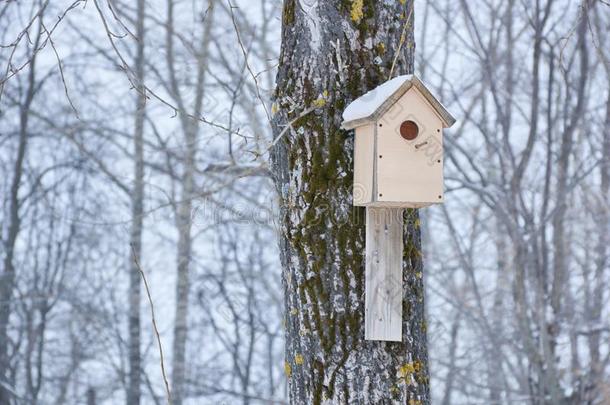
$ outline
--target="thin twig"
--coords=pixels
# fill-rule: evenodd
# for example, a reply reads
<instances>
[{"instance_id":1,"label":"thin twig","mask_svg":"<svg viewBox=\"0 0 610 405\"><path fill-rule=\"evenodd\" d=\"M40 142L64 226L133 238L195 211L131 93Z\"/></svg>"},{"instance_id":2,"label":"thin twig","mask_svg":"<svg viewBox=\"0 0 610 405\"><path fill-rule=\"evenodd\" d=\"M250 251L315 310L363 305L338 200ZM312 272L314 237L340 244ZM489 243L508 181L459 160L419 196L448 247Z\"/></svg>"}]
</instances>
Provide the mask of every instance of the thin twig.
<instances>
[{"instance_id":1,"label":"thin twig","mask_svg":"<svg viewBox=\"0 0 610 405\"><path fill-rule=\"evenodd\" d=\"M232 5L230 1L228 3L230 13L232 21L240 48L243 54L245 61L246 67L252 78L254 80L257 97L261 103L266 115L267 119L271 124L271 116L264 101L260 92L260 88L257 76L253 71L249 63L248 58L248 54L242 41L241 37L233 9L238 7Z\"/></svg>"},{"instance_id":2,"label":"thin twig","mask_svg":"<svg viewBox=\"0 0 610 405\"><path fill-rule=\"evenodd\" d=\"M399 44L394 57L389 76L388 80L392 78L396 63L398 58L400 54L401 49L406 39L406 32L410 22L413 12L414 7L414 3L412 0L409 13L403 26L403 29L401 35Z\"/></svg>"},{"instance_id":3,"label":"thin twig","mask_svg":"<svg viewBox=\"0 0 610 405\"><path fill-rule=\"evenodd\" d=\"M44 24L41 19L41 26L46 34L52 49L56 57L61 79L64 89L65 95L71 107L74 112L77 119L80 120L79 114L77 109L73 102L72 98L70 96L67 83L65 77L61 59L51 36L51 32L49 32Z\"/></svg>"},{"instance_id":4,"label":"thin twig","mask_svg":"<svg viewBox=\"0 0 610 405\"><path fill-rule=\"evenodd\" d=\"M196 116L181 108L172 104L143 82L136 83L134 79L136 76L133 70L127 62L117 46L113 38L118 36L111 31L105 16L97 0L93 0L93 3L104 27L104 31L114 53L120 61L119 68L124 72L127 79L130 83L133 89L145 97L151 96L159 102L173 110L175 116L179 113L187 117L226 132L232 133L238 136L244 136L238 131L233 131L225 125L214 122L207 119L203 116Z\"/></svg>"},{"instance_id":5,"label":"thin twig","mask_svg":"<svg viewBox=\"0 0 610 405\"><path fill-rule=\"evenodd\" d=\"M153 303L148 283L144 273L139 263L133 244L130 244L134 261L135 264L143 280L147 296L149 303L151 313L152 323L158 345L160 357L160 364L166 392L166 396L168 405L171 405L171 396L169 384L165 368L164 358L161 340L159 331L157 325L155 316Z\"/></svg>"},{"instance_id":6,"label":"thin twig","mask_svg":"<svg viewBox=\"0 0 610 405\"><path fill-rule=\"evenodd\" d=\"M77 7L81 3L87 0L75 0L57 19L57 20L50 30L45 29L47 32L47 38L39 45L32 49L32 53L28 59L22 64L19 66L13 66L12 61L23 38L27 38L29 42L29 31L35 21L39 19L42 25L42 17L50 0L46 0L41 6L39 10L30 20L23 30L18 34L13 42L9 44L0 44L0 49L7 48L12 48L10 53L6 62L6 68L3 77L0 78L0 100L2 97L5 84L8 80L15 76L32 63L37 53L44 49L49 41L50 36L64 19L69 12Z\"/></svg>"},{"instance_id":7,"label":"thin twig","mask_svg":"<svg viewBox=\"0 0 610 405\"><path fill-rule=\"evenodd\" d=\"M271 142L266 151L267 152L269 152L283 136L292 126L296 121L315 110L318 107L312 106L305 110L299 115L290 121L288 123L285 127L275 139Z\"/></svg>"}]
</instances>

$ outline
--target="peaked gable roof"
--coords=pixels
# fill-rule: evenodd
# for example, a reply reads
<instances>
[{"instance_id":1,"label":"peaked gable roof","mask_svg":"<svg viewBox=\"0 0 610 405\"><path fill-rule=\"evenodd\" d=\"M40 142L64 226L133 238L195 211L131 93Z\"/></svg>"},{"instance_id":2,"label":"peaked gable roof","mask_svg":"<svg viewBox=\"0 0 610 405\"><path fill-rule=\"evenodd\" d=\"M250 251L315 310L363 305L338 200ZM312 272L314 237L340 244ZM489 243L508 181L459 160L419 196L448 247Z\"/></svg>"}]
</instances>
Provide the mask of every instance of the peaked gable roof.
<instances>
[{"instance_id":1,"label":"peaked gable roof","mask_svg":"<svg viewBox=\"0 0 610 405\"><path fill-rule=\"evenodd\" d=\"M392 79L371 90L355 100L347 106L343 113L343 119L342 128L347 129L352 129L369 123L377 120L395 104L410 88L415 86L432 107L442 120L445 128L451 127L455 123L455 119L416 75L402 75Z\"/></svg>"}]
</instances>

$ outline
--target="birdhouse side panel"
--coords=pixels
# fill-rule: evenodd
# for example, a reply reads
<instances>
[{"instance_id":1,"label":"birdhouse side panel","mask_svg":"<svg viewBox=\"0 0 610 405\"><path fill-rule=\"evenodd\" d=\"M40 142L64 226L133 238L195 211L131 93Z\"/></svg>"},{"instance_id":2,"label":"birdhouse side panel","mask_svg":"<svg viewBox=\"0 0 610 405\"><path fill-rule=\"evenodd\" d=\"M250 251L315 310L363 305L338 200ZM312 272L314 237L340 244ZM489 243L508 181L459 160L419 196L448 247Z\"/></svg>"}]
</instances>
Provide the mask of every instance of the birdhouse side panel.
<instances>
[{"instance_id":1,"label":"birdhouse side panel","mask_svg":"<svg viewBox=\"0 0 610 405\"><path fill-rule=\"evenodd\" d=\"M373 197L373 187L374 167L375 163L374 156L374 146L375 128L374 124L368 124L355 129L354 154L354 170L353 193L353 205L358 206L363 206L371 202Z\"/></svg>"},{"instance_id":2,"label":"birdhouse side panel","mask_svg":"<svg viewBox=\"0 0 610 405\"><path fill-rule=\"evenodd\" d=\"M427 100L413 87L399 99L390 110L385 113L378 122L377 152L375 157L377 161L377 199L379 203L391 206L401 205L405 207L414 206L422 206L443 202L443 140L442 135L443 125L441 120Z\"/></svg>"}]
</instances>

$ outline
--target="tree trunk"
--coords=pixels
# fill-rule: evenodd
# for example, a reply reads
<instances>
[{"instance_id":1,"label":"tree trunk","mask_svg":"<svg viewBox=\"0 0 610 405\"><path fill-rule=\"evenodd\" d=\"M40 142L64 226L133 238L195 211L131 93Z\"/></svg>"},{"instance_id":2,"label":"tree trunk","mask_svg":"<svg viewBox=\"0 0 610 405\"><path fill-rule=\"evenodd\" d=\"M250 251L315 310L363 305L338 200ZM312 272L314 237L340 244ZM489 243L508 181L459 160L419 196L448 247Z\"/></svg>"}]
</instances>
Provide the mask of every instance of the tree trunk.
<instances>
[{"instance_id":1,"label":"tree trunk","mask_svg":"<svg viewBox=\"0 0 610 405\"><path fill-rule=\"evenodd\" d=\"M90 388L87 390L86 397L87 405L96 405L96 392L94 388Z\"/></svg>"},{"instance_id":2,"label":"tree trunk","mask_svg":"<svg viewBox=\"0 0 610 405\"><path fill-rule=\"evenodd\" d=\"M187 172L184 179L184 188L183 195L186 198L180 202L177 215L177 220L179 236L178 246L177 269L176 300L174 333L172 371L172 402L176 405L181 405L185 394L184 390L186 371L186 342L188 327L188 301L190 289L190 281L189 272L192 242L191 237L190 215L192 207L191 201L192 185L192 171L186 168Z\"/></svg>"},{"instance_id":3,"label":"tree trunk","mask_svg":"<svg viewBox=\"0 0 610 405\"><path fill-rule=\"evenodd\" d=\"M286 354L285 364L291 404L345 403L354 404L392 403L429 404L429 385L419 222L417 210L405 210L403 278L403 342L364 341L364 208L352 207L353 149L353 133L340 129L341 115L347 103L388 79L395 55L398 55L394 74L410 73L413 68L413 30L412 1L379 2L355 0L351 2L332 0L313 4L284 0L282 43L274 108L274 133L278 137L289 122L296 119L291 128L285 131L272 152L272 163L281 206L281 253L285 294ZM303 115L312 106L317 108L313 112ZM400 48L399 43L404 32L405 40Z\"/></svg>"},{"instance_id":4,"label":"tree trunk","mask_svg":"<svg viewBox=\"0 0 610 405\"><path fill-rule=\"evenodd\" d=\"M141 394L140 384L141 380L141 355L140 351L141 335L141 320L140 316L141 286L140 273L136 263L136 258L141 263L141 253L143 221L144 173L143 140L146 98L145 98L143 85L145 60L144 55L144 11L145 4L144 0L138 0L137 5L136 29L137 43L135 66L136 79L138 84L135 116L134 137L134 180L131 198L132 202L132 220L130 236L130 243L131 247L129 276L130 280L129 293L129 378L127 396L127 405L139 405Z\"/></svg>"},{"instance_id":5,"label":"tree trunk","mask_svg":"<svg viewBox=\"0 0 610 405\"><path fill-rule=\"evenodd\" d=\"M34 53L29 67L29 72L23 104L20 106L18 143L12 176L9 200L9 212L7 237L3 241L4 256L2 273L0 273L0 404L9 404L13 395L9 389L12 384L10 373L9 342L8 327L11 314L11 306L16 276L14 264L15 249L17 244L17 239L21 230L21 218L20 213L22 201L19 196L21 188L29 137L28 132L28 126L30 115L30 109L37 89L36 68L37 53ZM41 36L41 28L32 45L33 49L37 49L39 45Z\"/></svg>"},{"instance_id":6,"label":"tree trunk","mask_svg":"<svg viewBox=\"0 0 610 405\"><path fill-rule=\"evenodd\" d=\"M172 352L172 405L182 405L186 395L186 385L187 367L186 360L188 325L188 309L190 290L190 268L192 249L192 215L193 200L196 196L195 189L195 176L198 145L199 123L182 113L192 107L193 115L199 117L203 115L203 105L206 76L206 71L209 61L207 57L212 37L211 31L213 27L215 0L209 0L202 35L197 53L197 78L194 87L194 96L193 105L187 104L184 99L176 79L174 63L179 63L174 60L173 47L173 16L174 0L169 0L168 5L168 67L170 66L173 95L181 108L181 124L184 135L184 151L183 160L184 168L180 179L182 191L180 198L175 204L176 225L178 232L176 298L174 333Z\"/></svg>"},{"instance_id":7,"label":"tree trunk","mask_svg":"<svg viewBox=\"0 0 610 405\"><path fill-rule=\"evenodd\" d=\"M607 293L603 279L608 270L608 246L610 242L610 236L607 231L610 227L610 212L609 208L610 194L610 92L606 101L606 111L602 142L602 158L600 164L600 192L599 209L597 219L597 241L594 279L593 302L589 311L591 332L589 339L589 347L591 355L591 382L595 388L588 393L587 400L593 402L596 396L601 396L604 388L604 363L601 351L602 330L602 313L604 306L604 302L607 302ZM607 76L610 80L610 68L608 68Z\"/></svg>"}]
</instances>

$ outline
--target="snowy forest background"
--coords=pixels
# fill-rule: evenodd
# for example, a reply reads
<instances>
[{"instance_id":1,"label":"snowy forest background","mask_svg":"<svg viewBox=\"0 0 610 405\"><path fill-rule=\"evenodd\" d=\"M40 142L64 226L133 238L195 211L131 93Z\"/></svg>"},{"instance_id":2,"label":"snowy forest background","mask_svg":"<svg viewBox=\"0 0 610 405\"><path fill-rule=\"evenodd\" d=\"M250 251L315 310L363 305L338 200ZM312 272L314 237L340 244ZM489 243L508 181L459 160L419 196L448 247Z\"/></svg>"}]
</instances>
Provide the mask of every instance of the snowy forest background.
<instances>
[{"instance_id":1,"label":"snowy forest background","mask_svg":"<svg viewBox=\"0 0 610 405\"><path fill-rule=\"evenodd\" d=\"M163 350L165 375L185 404L286 404L282 326L283 303L276 229L276 197L267 165L272 138L269 120L279 48L282 5L280 1L122 0L1 0L0 5L0 257L0 389L12 404L92 404L141 403L164 404L166 389L148 295L138 271L146 276ZM423 231L432 397L437 404L551 403L540 393L550 393L572 404L610 404L610 259L610 4L604 0L416 0L415 5L416 71L459 121L445 136L446 204L421 210ZM316 0L301 0L299 12L311 10Z\"/></svg>"}]
</instances>

